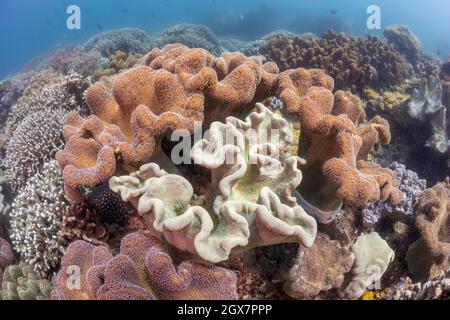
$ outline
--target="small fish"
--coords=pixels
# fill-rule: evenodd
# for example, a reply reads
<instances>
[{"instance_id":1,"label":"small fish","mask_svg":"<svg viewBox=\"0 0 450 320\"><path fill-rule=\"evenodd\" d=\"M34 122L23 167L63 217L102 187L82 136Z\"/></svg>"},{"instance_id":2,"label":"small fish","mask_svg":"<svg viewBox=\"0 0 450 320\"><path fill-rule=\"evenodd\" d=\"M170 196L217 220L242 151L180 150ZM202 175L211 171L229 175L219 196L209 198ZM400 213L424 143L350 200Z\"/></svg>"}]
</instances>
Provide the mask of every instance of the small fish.
<instances>
[{"instance_id":1,"label":"small fish","mask_svg":"<svg viewBox=\"0 0 450 320\"><path fill-rule=\"evenodd\" d=\"M97 25L97 29L102 30L103 28L103 26L99 24Z\"/></svg>"},{"instance_id":2,"label":"small fish","mask_svg":"<svg viewBox=\"0 0 450 320\"><path fill-rule=\"evenodd\" d=\"M440 49L439 51L438 49L436 53L439 58L441 55Z\"/></svg>"},{"instance_id":3,"label":"small fish","mask_svg":"<svg viewBox=\"0 0 450 320\"><path fill-rule=\"evenodd\" d=\"M335 15L339 12L337 10L333 10L330 12L331 15Z\"/></svg>"}]
</instances>

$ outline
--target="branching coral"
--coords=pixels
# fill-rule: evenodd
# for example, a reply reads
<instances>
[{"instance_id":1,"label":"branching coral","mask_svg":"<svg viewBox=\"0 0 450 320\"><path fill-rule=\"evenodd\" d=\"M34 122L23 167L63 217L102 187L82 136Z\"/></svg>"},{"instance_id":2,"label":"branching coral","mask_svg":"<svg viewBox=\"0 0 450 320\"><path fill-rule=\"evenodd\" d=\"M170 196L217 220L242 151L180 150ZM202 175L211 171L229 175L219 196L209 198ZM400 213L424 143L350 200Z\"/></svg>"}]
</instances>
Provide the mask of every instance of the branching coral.
<instances>
[{"instance_id":1,"label":"branching coral","mask_svg":"<svg viewBox=\"0 0 450 320\"><path fill-rule=\"evenodd\" d=\"M201 25L185 24L179 24L169 28L163 32L161 36L155 40L155 47L162 47L168 44L180 43L190 48L201 48L206 50L210 52L215 55L219 55L222 52L219 41L215 36L211 30L207 27Z\"/></svg>"},{"instance_id":2,"label":"branching coral","mask_svg":"<svg viewBox=\"0 0 450 320\"><path fill-rule=\"evenodd\" d=\"M89 80L75 73L65 76L57 73L49 69L47 69L33 77L24 91L22 96L12 108L5 126L5 135L7 140L9 139L18 125L25 117L38 111L52 107L67 110L77 110L85 112L85 105L83 97L84 92L90 84Z\"/></svg>"},{"instance_id":3,"label":"branching coral","mask_svg":"<svg viewBox=\"0 0 450 320\"><path fill-rule=\"evenodd\" d=\"M63 258L61 269L54 279L55 292L53 298L68 300L127 300L132 299L136 300L163 299L167 300L190 299L236 299L236 275L232 272L225 269L189 261L183 261L180 265L175 266L167 250L160 241L153 237L140 233L132 233L123 238L121 243L120 254L114 257L105 247L96 247L86 242L76 241L69 246ZM68 286L74 267L78 267L81 277L78 288Z\"/></svg>"},{"instance_id":4,"label":"branching coral","mask_svg":"<svg viewBox=\"0 0 450 320\"><path fill-rule=\"evenodd\" d=\"M400 182L399 190L403 193L403 197L400 203L393 205L391 203L382 200L369 205L362 211L364 225L370 227L374 226L379 221L383 214L390 213L390 214L399 213L410 219L415 218L414 207L418 198L426 188L426 182L424 179L420 179L415 172L406 169L404 165L395 162L391 164L390 169L394 170L397 178Z\"/></svg>"},{"instance_id":5,"label":"branching coral","mask_svg":"<svg viewBox=\"0 0 450 320\"><path fill-rule=\"evenodd\" d=\"M449 215L450 211L450 191L448 182L438 184L432 188L425 191L419 199L417 208L418 214L416 220L416 225L422 236L421 238L411 245L407 253L408 267L414 278L420 280L426 279L429 277L435 276L446 270L450 265L450 235L449 231L450 221Z\"/></svg>"},{"instance_id":6,"label":"branching coral","mask_svg":"<svg viewBox=\"0 0 450 320\"><path fill-rule=\"evenodd\" d=\"M88 40L83 46L86 51L97 51L101 53L103 57L108 57L116 51L119 50L124 52L133 54L136 53L144 53L151 48L151 42L149 37L145 31L134 28L124 28L115 30L104 32L97 35Z\"/></svg>"},{"instance_id":7,"label":"branching coral","mask_svg":"<svg viewBox=\"0 0 450 320\"><path fill-rule=\"evenodd\" d=\"M340 287L344 280L344 275L351 270L355 258L352 252L339 244L337 241L331 241L327 235L318 233L314 245L310 248L300 247L298 255L289 273L289 279L284 286L286 292L294 297L310 298L315 296L321 292Z\"/></svg>"},{"instance_id":8,"label":"branching coral","mask_svg":"<svg viewBox=\"0 0 450 320\"><path fill-rule=\"evenodd\" d=\"M53 160L44 165L41 172L34 175L20 191L14 200L11 213L11 237L14 248L21 256L26 263L34 267L34 269L43 275L47 275L57 267L66 245L65 239L57 235L61 227L61 215L69 207L64 197L63 180L59 169L57 163Z\"/></svg>"},{"instance_id":9,"label":"branching coral","mask_svg":"<svg viewBox=\"0 0 450 320\"><path fill-rule=\"evenodd\" d=\"M2 288L0 291L0 300L49 300L53 289L50 282L48 280L44 279L29 266L22 262L21 263L9 266L4 272Z\"/></svg>"},{"instance_id":10,"label":"branching coral","mask_svg":"<svg viewBox=\"0 0 450 320\"><path fill-rule=\"evenodd\" d=\"M152 231L157 234L162 234L169 243L181 250L189 252L207 261L215 263L226 260L233 249L239 250L272 244L298 241L309 247L313 244L317 226L314 218L308 216L291 195L296 186L301 182L302 174L297 167L301 160L297 157L288 157L285 152L292 140L292 133L287 122L280 116L270 111L261 104L257 104L257 111L250 114L244 121L231 117L227 118L225 123L215 122L211 125L210 138L201 140L194 145L191 154L196 164L210 169L214 187L210 191L204 207L190 205L193 194L192 185L183 177L167 173L155 164L143 165L139 171L128 176L114 177L109 181L112 190L121 194L123 200L133 203Z\"/></svg>"},{"instance_id":11,"label":"branching coral","mask_svg":"<svg viewBox=\"0 0 450 320\"><path fill-rule=\"evenodd\" d=\"M64 139L62 135L62 130L65 116L68 112L63 109L48 108L31 114L22 120L14 132L8 144L5 159L5 177L8 184L16 191L25 186L26 182L41 169L44 163L54 159L56 152L64 146Z\"/></svg>"},{"instance_id":12,"label":"branching coral","mask_svg":"<svg viewBox=\"0 0 450 320\"><path fill-rule=\"evenodd\" d=\"M365 86L384 87L399 84L411 73L411 67L401 55L392 46L372 36L361 38L329 31L320 38L298 36L274 37L268 38L257 53L265 56L268 60L277 63L281 70L300 67L324 69L326 73L335 78L337 89L349 89L361 91Z\"/></svg>"},{"instance_id":13,"label":"branching coral","mask_svg":"<svg viewBox=\"0 0 450 320\"><path fill-rule=\"evenodd\" d=\"M377 285L377 283L381 278L394 258L394 251L389 246L386 241L381 238L378 233L372 231L372 233L359 236L351 249L355 256L355 262L352 271L352 275L350 281L343 291L343 295L348 298L353 299L361 297L370 285Z\"/></svg>"}]
</instances>

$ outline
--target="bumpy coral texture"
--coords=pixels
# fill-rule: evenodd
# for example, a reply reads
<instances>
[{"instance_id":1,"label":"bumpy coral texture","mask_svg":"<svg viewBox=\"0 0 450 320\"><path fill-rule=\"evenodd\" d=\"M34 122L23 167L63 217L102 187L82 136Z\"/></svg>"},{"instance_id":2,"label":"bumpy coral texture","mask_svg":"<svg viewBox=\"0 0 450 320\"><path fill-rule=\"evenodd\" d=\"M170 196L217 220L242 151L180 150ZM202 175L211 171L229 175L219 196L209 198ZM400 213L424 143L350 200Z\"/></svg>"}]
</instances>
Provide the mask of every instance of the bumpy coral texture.
<instances>
[{"instance_id":1,"label":"bumpy coral texture","mask_svg":"<svg viewBox=\"0 0 450 320\"><path fill-rule=\"evenodd\" d=\"M353 253L348 249L342 246L336 241L331 241L327 235L318 233L315 242L311 248L300 247L298 255L289 273L289 280L285 283L284 288L287 293L294 297L314 297L322 291L327 291L333 288L339 288L342 284L344 280L344 275L350 271L353 265L355 257Z\"/></svg>"},{"instance_id":2,"label":"bumpy coral texture","mask_svg":"<svg viewBox=\"0 0 450 320\"><path fill-rule=\"evenodd\" d=\"M128 54L122 51L117 50L106 59L106 65L96 70L93 78L97 80L104 76L111 76L119 73L128 69L132 67L141 59L143 55L139 54Z\"/></svg>"},{"instance_id":3,"label":"bumpy coral texture","mask_svg":"<svg viewBox=\"0 0 450 320\"><path fill-rule=\"evenodd\" d=\"M123 200L132 202L146 221L149 228L157 234L163 234L167 241L178 248L196 255L209 262L217 263L228 259L232 250L238 251L254 247L287 242L299 242L310 247L313 243L317 229L316 221L302 209L291 195L296 186L301 182L302 175L297 165L303 161L295 156L286 156L286 149L292 141L292 133L287 122L280 116L270 111L261 104L257 104L257 111L252 113L243 121L233 117L227 118L225 123L217 122L211 123L210 138L201 140L195 144L191 151L191 155L195 163L211 170L211 178L215 187L211 189L203 207L190 205L193 195L193 189L189 182L181 176L170 174L162 170L155 164L143 165L139 171L128 176L114 177L109 181L112 190L121 194Z\"/></svg>"},{"instance_id":4,"label":"bumpy coral texture","mask_svg":"<svg viewBox=\"0 0 450 320\"><path fill-rule=\"evenodd\" d=\"M122 239L120 253L114 257L105 247L96 247L84 241L76 241L69 246L63 259L61 269L54 279L54 299L77 300L149 300L157 299L172 300L184 299L188 300L223 299L236 299L236 275L231 271L221 268L189 261L185 261L176 267L167 250L160 241L153 237L142 233L132 233ZM73 271L73 266L77 266L81 272L80 288L68 288L68 278Z\"/></svg>"},{"instance_id":5,"label":"bumpy coral texture","mask_svg":"<svg viewBox=\"0 0 450 320\"><path fill-rule=\"evenodd\" d=\"M85 77L90 76L95 72L100 61L101 56L99 52L95 51L86 51L81 47L77 47L73 48L62 48L57 50L53 56L51 60L50 65L54 70L62 74L68 75L72 72L75 72Z\"/></svg>"},{"instance_id":6,"label":"bumpy coral texture","mask_svg":"<svg viewBox=\"0 0 450 320\"><path fill-rule=\"evenodd\" d=\"M426 188L426 180L420 179L414 171L409 170L403 165L395 162L390 165L391 170L395 171L397 179L400 181L400 185L399 190L403 193L403 197L400 203L393 205L390 202L381 200L367 206L362 212L364 225L368 227L373 227L380 219L384 214L395 213L399 213L411 219L415 218L415 206L418 198Z\"/></svg>"},{"instance_id":7,"label":"bumpy coral texture","mask_svg":"<svg viewBox=\"0 0 450 320\"><path fill-rule=\"evenodd\" d=\"M0 291L0 300L49 300L53 288L51 284L48 280L42 278L39 274L34 271L32 267L22 262L18 264L12 265L5 270L3 277L2 289Z\"/></svg>"},{"instance_id":8,"label":"bumpy coral texture","mask_svg":"<svg viewBox=\"0 0 450 320\"><path fill-rule=\"evenodd\" d=\"M14 132L8 144L5 160L5 177L7 182L14 191L21 189L32 176L42 169L44 163L54 159L56 152L64 146L64 139L62 135L62 130L65 116L68 112L63 109L48 108L32 114L22 120Z\"/></svg>"},{"instance_id":9,"label":"bumpy coral texture","mask_svg":"<svg viewBox=\"0 0 450 320\"><path fill-rule=\"evenodd\" d=\"M330 211L338 209L342 201L348 205L361 206L382 199L398 203L401 199L401 194L397 188L398 184L392 171L365 161L370 151L378 144L388 143L390 139L390 130L387 121L378 116L364 124L365 114L361 100L349 92L339 91L333 96L333 80L321 71L299 69L294 78L282 79L280 85L282 92L280 97L286 108L287 113L297 116L301 127L301 135L298 154L307 161L304 170L304 180L298 189L302 198L323 211Z\"/></svg>"},{"instance_id":10,"label":"bumpy coral texture","mask_svg":"<svg viewBox=\"0 0 450 320\"><path fill-rule=\"evenodd\" d=\"M2 283L1 279L2 279L4 269L14 262L15 259L12 250L11 245L5 240L1 238L0 239L0 284Z\"/></svg>"},{"instance_id":11,"label":"bumpy coral texture","mask_svg":"<svg viewBox=\"0 0 450 320\"><path fill-rule=\"evenodd\" d=\"M53 160L44 165L41 172L34 175L20 191L14 200L11 213L11 237L14 248L21 256L26 263L34 267L35 270L43 275L47 275L57 268L66 245L65 239L58 235L61 225L61 217L64 211L68 209L68 204L64 197L63 182L61 172L58 167L57 163Z\"/></svg>"},{"instance_id":12,"label":"bumpy coral texture","mask_svg":"<svg viewBox=\"0 0 450 320\"><path fill-rule=\"evenodd\" d=\"M355 256L355 262L351 272L352 272L351 280L350 281L343 290L343 294L346 298L355 299L361 297L369 286L375 286L378 290L380 284L379 282L381 278L394 258L394 252L389 246L386 241L381 238L378 233L372 231L372 233L359 236L351 249Z\"/></svg>"},{"instance_id":13,"label":"bumpy coral texture","mask_svg":"<svg viewBox=\"0 0 450 320\"><path fill-rule=\"evenodd\" d=\"M255 53L265 56L270 61L277 63L281 70L300 67L322 69L336 80L336 88L340 89L361 91L365 87L369 86L376 87L387 87L399 84L411 73L411 67L401 55L392 45L384 42L373 36L359 38L330 31L318 38L300 36L268 37Z\"/></svg>"},{"instance_id":14,"label":"bumpy coral texture","mask_svg":"<svg viewBox=\"0 0 450 320\"><path fill-rule=\"evenodd\" d=\"M178 24L167 29L162 33L160 37L155 40L155 46L160 48L168 44L180 43L190 48L201 48L206 50L215 55L219 55L222 52L219 41L217 38L209 28L201 25L185 24Z\"/></svg>"},{"instance_id":15,"label":"bumpy coral texture","mask_svg":"<svg viewBox=\"0 0 450 320\"><path fill-rule=\"evenodd\" d=\"M9 140L14 131L19 124L25 117L38 111L53 107L69 111L74 110L85 112L86 107L83 98L84 92L90 84L89 80L75 73L71 73L66 77L50 69L46 69L34 76L15 105L11 109L9 116L5 125L5 139Z\"/></svg>"},{"instance_id":16,"label":"bumpy coral texture","mask_svg":"<svg viewBox=\"0 0 450 320\"><path fill-rule=\"evenodd\" d=\"M420 232L422 237L410 246L407 255L408 267L415 279L421 280L438 275L446 270L450 265L450 192L448 180L447 182L438 184L432 188L425 191L419 199L417 208L418 214L416 220L416 225Z\"/></svg>"},{"instance_id":17,"label":"bumpy coral texture","mask_svg":"<svg viewBox=\"0 0 450 320\"><path fill-rule=\"evenodd\" d=\"M145 31L135 28L124 28L115 30L104 32L97 35L88 40L83 46L86 51L97 51L101 53L103 57L108 57L116 51L119 50L124 52L133 54L136 53L146 53L151 47L151 42L149 37Z\"/></svg>"},{"instance_id":18,"label":"bumpy coral texture","mask_svg":"<svg viewBox=\"0 0 450 320\"><path fill-rule=\"evenodd\" d=\"M222 118L229 114L241 112L249 109L253 100L269 95L276 77L267 71L278 71L272 64L261 66L260 60L247 58L240 53L224 54L218 59L202 49L190 49L181 45L169 45L161 50L155 49L151 51L140 65L122 74L94 85L87 91L86 98L94 116L84 119L76 114L70 114L67 119L64 134L68 142L65 151L59 153L57 157L66 179L66 190L72 200L79 200L80 196L75 189L78 185L94 186L105 181L116 171L116 157L126 164L139 164L147 161L158 152L158 141L167 130L186 129L192 132L194 122L204 120L204 110L213 119Z\"/></svg>"},{"instance_id":19,"label":"bumpy coral texture","mask_svg":"<svg viewBox=\"0 0 450 320\"><path fill-rule=\"evenodd\" d=\"M396 49L401 53L407 56L411 62L416 63L420 57L422 53L422 46L418 38L412 32L407 26L401 25L389 25L384 30L384 35L388 40L389 42L393 44Z\"/></svg>"}]
</instances>

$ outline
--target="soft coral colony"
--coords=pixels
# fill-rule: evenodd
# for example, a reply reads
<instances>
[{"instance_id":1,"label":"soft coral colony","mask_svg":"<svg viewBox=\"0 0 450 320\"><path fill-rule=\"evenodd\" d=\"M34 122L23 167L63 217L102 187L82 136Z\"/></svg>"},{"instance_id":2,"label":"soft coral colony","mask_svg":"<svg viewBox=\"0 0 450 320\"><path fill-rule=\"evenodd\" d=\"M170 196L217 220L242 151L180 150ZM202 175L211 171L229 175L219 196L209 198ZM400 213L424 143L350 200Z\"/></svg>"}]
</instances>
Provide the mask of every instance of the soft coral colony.
<instances>
[{"instance_id":1,"label":"soft coral colony","mask_svg":"<svg viewBox=\"0 0 450 320\"><path fill-rule=\"evenodd\" d=\"M2 215L9 226L13 253L9 242L0 238L0 271L4 270L3 292L5 297L106 300L113 299L236 299L240 297L272 297L261 288L272 280L280 280L286 297L299 298L332 297L359 298L397 262L408 264L414 277L436 276L448 266L446 225L447 219L448 184L441 184L424 192L424 183L405 169L401 171L382 167L370 159L370 152L391 141L390 124L379 115L367 120L363 102L349 91L335 90L335 81L322 70L298 68L281 71L274 62L266 62L262 57L226 52L218 56L206 50L178 44L169 44L141 56L135 65L116 74L102 76L94 85L85 77L63 67L66 76L50 69L32 76L24 95L11 109L5 138L7 182L18 195ZM422 237L407 250L399 251L390 237L383 239L382 222L387 212L405 208L407 224L412 228L416 200L418 205L417 225ZM172 156L177 148L170 136L180 133L190 142L181 155L188 163L175 163ZM376 210L376 218L370 226L351 227L351 219L361 220ZM67 285L74 265L80 269L80 286L73 288ZM416 255L431 257L429 266L416 267ZM258 268L273 269L270 281L258 274ZM190 144L199 129L203 137ZM145 53L140 50L129 50L126 54Z\"/></svg>"}]
</instances>

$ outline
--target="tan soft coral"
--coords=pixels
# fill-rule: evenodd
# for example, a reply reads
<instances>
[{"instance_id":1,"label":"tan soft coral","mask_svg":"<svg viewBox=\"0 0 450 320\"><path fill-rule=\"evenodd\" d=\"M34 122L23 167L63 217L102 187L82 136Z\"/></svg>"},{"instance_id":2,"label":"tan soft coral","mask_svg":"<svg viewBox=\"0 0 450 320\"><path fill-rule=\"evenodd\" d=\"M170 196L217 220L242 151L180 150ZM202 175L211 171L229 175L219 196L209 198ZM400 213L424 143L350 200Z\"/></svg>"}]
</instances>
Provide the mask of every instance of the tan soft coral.
<instances>
[{"instance_id":1,"label":"tan soft coral","mask_svg":"<svg viewBox=\"0 0 450 320\"><path fill-rule=\"evenodd\" d=\"M61 269L54 279L54 288L53 299L74 300L151 300L155 299L174 300L236 299L236 275L231 271L221 268L190 261L183 262L176 267L164 246L157 238L141 233L131 233L121 240L120 254L113 256L106 247L96 246L83 241L76 241L70 245L62 261ZM71 276L76 268L79 268L80 280L78 287L69 288L68 284L72 280Z\"/></svg>"},{"instance_id":2,"label":"tan soft coral","mask_svg":"<svg viewBox=\"0 0 450 320\"><path fill-rule=\"evenodd\" d=\"M418 214L416 220L416 225L420 232L422 237L410 246L407 253L408 268L415 278L419 280L423 280L438 275L447 270L450 265L450 184L447 180L445 183L440 183L430 189L425 190L419 199L417 207Z\"/></svg>"},{"instance_id":3,"label":"tan soft coral","mask_svg":"<svg viewBox=\"0 0 450 320\"><path fill-rule=\"evenodd\" d=\"M395 180L395 174L386 169L375 170L375 166L370 170L362 171L359 166L365 166L357 160L366 160L369 153L378 143L390 143L390 131L387 121L377 116L367 123L363 123L366 117L361 100L349 92L339 91L332 95L333 83L331 79L323 73L315 82L305 73L296 69L294 78L293 73L280 84L281 99L287 107L287 112L298 117L301 130L301 136L299 148L299 155L305 159L307 164L303 171L305 173L303 182L299 189L302 198L320 209L328 211L337 209L342 202L351 205L360 206L379 199L386 180L392 175ZM396 194L391 197L397 201L399 192L393 187L390 191ZM315 83L310 87L301 87L295 83ZM389 198L390 194L386 194L386 187L383 191L383 198ZM380 174L386 179L381 179ZM306 78L302 82L301 77Z\"/></svg>"}]
</instances>

